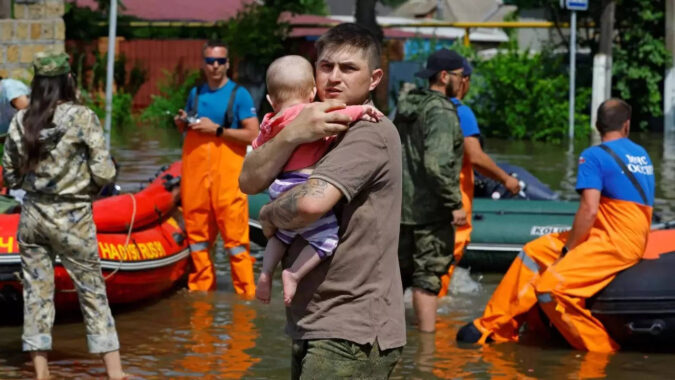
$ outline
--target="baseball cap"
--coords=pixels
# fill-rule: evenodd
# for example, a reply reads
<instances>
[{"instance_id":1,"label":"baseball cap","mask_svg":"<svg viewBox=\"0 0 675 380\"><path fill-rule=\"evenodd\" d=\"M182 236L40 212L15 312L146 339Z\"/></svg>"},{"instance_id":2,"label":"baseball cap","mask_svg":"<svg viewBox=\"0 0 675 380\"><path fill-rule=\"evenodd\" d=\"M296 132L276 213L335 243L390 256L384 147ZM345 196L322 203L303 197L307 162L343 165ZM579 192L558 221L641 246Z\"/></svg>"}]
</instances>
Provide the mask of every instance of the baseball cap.
<instances>
[{"instance_id":1,"label":"baseball cap","mask_svg":"<svg viewBox=\"0 0 675 380\"><path fill-rule=\"evenodd\" d=\"M473 69L472 66L466 58L462 58L463 60L463 74L464 76L468 76L472 74Z\"/></svg>"},{"instance_id":2,"label":"baseball cap","mask_svg":"<svg viewBox=\"0 0 675 380\"><path fill-rule=\"evenodd\" d=\"M462 68L463 66L463 57L456 52L446 49L441 49L428 56L426 68L416 73L415 76L426 79L443 70L450 71Z\"/></svg>"},{"instance_id":3,"label":"baseball cap","mask_svg":"<svg viewBox=\"0 0 675 380\"><path fill-rule=\"evenodd\" d=\"M34 56L33 64L36 75L47 76L56 76L65 74L70 72L69 57L66 53L40 52Z\"/></svg>"}]
</instances>

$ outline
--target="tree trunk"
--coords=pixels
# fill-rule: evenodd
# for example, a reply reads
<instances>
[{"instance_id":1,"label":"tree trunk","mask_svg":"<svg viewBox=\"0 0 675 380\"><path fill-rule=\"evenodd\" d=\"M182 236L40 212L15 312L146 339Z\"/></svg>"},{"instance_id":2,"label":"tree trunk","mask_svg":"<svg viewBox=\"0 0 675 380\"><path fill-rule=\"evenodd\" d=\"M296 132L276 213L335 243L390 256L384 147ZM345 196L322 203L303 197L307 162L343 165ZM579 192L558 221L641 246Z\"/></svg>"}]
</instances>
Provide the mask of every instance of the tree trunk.
<instances>
[{"instance_id":1,"label":"tree trunk","mask_svg":"<svg viewBox=\"0 0 675 380\"><path fill-rule=\"evenodd\" d=\"M356 0L355 17L356 24L360 25L364 27L370 31L379 41L383 41L383 33L381 27L377 24L376 17L375 6L378 0Z\"/></svg>"}]
</instances>

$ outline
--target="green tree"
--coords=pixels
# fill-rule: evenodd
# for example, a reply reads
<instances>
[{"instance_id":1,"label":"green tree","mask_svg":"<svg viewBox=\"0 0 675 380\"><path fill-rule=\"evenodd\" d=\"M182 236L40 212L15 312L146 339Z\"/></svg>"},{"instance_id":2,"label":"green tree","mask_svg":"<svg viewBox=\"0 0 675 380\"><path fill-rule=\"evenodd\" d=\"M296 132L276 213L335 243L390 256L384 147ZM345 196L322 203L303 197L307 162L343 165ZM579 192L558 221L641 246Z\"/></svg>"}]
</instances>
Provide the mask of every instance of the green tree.
<instances>
[{"instance_id":1,"label":"green tree","mask_svg":"<svg viewBox=\"0 0 675 380\"><path fill-rule=\"evenodd\" d=\"M644 130L651 119L662 115L662 94L663 76L665 69L670 63L670 56L665 46L665 0L616 0L615 27L615 34L613 52L613 84L612 95L623 98L632 104L634 112L633 121ZM579 12L580 21L579 44L590 48L593 55L598 51L601 10L602 1L590 1L588 12ZM565 22L569 20L569 12L560 9L559 0L508 0L520 8L546 8L550 21ZM590 67L580 67L580 74L585 75L581 70L591 71ZM567 48L568 43L563 36L561 46Z\"/></svg>"}]
</instances>

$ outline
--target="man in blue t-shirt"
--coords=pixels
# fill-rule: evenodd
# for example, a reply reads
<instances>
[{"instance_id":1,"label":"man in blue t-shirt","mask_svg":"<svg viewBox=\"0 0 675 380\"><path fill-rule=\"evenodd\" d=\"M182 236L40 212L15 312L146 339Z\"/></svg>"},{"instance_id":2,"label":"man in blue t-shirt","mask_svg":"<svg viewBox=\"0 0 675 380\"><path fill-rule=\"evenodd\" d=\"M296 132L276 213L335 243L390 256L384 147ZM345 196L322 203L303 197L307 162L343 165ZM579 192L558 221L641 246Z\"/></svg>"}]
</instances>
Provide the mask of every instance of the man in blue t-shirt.
<instances>
[{"instance_id":1,"label":"man in blue t-shirt","mask_svg":"<svg viewBox=\"0 0 675 380\"><path fill-rule=\"evenodd\" d=\"M619 99L608 99L598 107L597 127L602 139L602 144L585 149L580 156L576 188L582 197L570 231L548 234L526 244L497 287L482 316L459 330L457 339L464 342L517 341L524 317L537 303L550 322L573 347L584 350L602 352L615 351L620 347L609 335L602 324L586 307L585 301L607 286L618 273L638 263L644 254L651 223L654 198L654 180L653 165L645 149L629 140L631 106Z\"/></svg>"},{"instance_id":2,"label":"man in blue t-shirt","mask_svg":"<svg viewBox=\"0 0 675 380\"><path fill-rule=\"evenodd\" d=\"M454 260L447 274L442 277L441 291L439 297L446 296L452 274L456 266L462 258L465 248L469 243L472 229L471 216L474 191L474 169L486 176L501 182L512 194L517 194L520 190L519 181L500 168L482 149L479 138L480 132L476 117L471 109L461 101L469 91L471 76L473 69L467 60L463 57L463 74L458 88L453 89L454 97L450 99L457 108L457 113L464 139L464 154L460 178L460 185L463 208L467 216L467 224L456 227L454 251Z\"/></svg>"},{"instance_id":3,"label":"man in blue t-shirt","mask_svg":"<svg viewBox=\"0 0 675 380\"><path fill-rule=\"evenodd\" d=\"M238 180L247 147L258 134L259 124L252 98L246 89L228 78L227 73L229 67L228 48L220 41L209 41L204 45L202 69L207 82L192 89L184 110L180 110L174 121L179 129L186 132L182 158L183 167L181 185L181 194L184 217L193 264L193 270L188 279L188 289L208 291L216 288L215 269L208 250L216 238L216 230L220 232L230 259L233 285L236 293L246 297L254 297L255 285L249 247L248 207L246 195L239 190Z\"/></svg>"},{"instance_id":4,"label":"man in blue t-shirt","mask_svg":"<svg viewBox=\"0 0 675 380\"><path fill-rule=\"evenodd\" d=\"M6 134L11 120L17 111L28 107L29 103L28 96L30 92L29 88L23 83L17 80L11 79L4 79L0 76L0 137Z\"/></svg>"}]
</instances>

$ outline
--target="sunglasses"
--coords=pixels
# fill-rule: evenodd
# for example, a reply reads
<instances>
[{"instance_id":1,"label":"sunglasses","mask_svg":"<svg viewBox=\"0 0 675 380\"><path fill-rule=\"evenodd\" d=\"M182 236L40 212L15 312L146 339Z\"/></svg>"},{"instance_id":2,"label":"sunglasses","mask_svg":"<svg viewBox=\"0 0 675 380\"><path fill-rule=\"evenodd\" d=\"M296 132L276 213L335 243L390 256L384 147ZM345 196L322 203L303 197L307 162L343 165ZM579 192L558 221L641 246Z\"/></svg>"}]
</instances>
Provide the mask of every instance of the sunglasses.
<instances>
[{"instance_id":1,"label":"sunglasses","mask_svg":"<svg viewBox=\"0 0 675 380\"><path fill-rule=\"evenodd\" d=\"M205 56L204 61L207 65L212 65L217 62L221 66L226 64L228 59L226 58L220 58L206 57Z\"/></svg>"}]
</instances>

